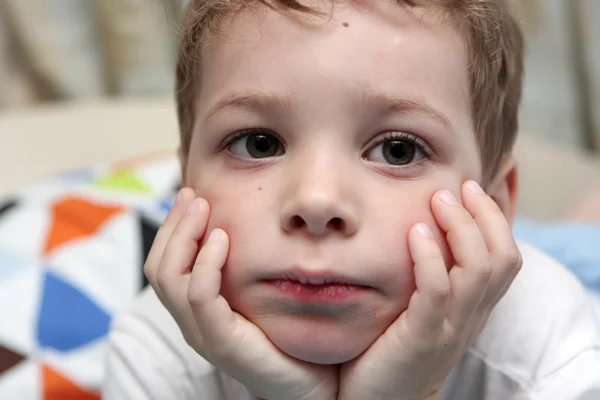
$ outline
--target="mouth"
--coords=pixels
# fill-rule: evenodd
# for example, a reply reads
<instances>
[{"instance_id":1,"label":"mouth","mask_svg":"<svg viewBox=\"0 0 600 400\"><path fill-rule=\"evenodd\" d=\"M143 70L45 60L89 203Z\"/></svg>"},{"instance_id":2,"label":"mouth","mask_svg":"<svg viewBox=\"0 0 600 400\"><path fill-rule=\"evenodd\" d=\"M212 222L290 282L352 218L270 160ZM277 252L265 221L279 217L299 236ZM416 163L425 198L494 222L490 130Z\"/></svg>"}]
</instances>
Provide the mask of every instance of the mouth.
<instances>
[{"instance_id":1,"label":"mouth","mask_svg":"<svg viewBox=\"0 0 600 400\"><path fill-rule=\"evenodd\" d=\"M265 279L264 282L286 299L291 299L299 303L306 304L321 304L326 305L339 304L343 304L369 292L372 288L361 282L357 279L332 272L324 270L320 271L309 271L298 268L286 271Z\"/></svg>"},{"instance_id":2,"label":"mouth","mask_svg":"<svg viewBox=\"0 0 600 400\"><path fill-rule=\"evenodd\" d=\"M268 280L276 280L296 282L301 284L318 286L325 285L349 285L364 286L356 279L324 270L320 271L309 271L298 268L296 268L276 275Z\"/></svg>"}]
</instances>

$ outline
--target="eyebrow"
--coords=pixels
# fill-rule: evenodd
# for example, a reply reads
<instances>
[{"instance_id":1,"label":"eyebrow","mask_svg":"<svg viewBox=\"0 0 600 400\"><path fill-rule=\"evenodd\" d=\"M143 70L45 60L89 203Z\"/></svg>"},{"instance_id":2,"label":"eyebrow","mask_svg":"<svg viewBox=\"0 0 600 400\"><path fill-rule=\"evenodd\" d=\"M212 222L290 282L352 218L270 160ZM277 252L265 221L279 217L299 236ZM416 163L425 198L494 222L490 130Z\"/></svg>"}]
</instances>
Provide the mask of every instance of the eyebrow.
<instances>
[{"instance_id":1,"label":"eyebrow","mask_svg":"<svg viewBox=\"0 0 600 400\"><path fill-rule=\"evenodd\" d=\"M446 115L429 104L423 99L418 97L414 98L401 98L387 95L364 92L358 98L358 106L366 106L375 107L385 114L392 114L397 113L404 114L417 113L432 118L452 132L452 125L449 119ZM254 92L248 92L246 93L234 93L227 95L210 107L206 114L205 119L207 120L212 118L219 113L241 108L260 110L288 110L292 108L292 102L290 98L273 94Z\"/></svg>"},{"instance_id":2,"label":"eyebrow","mask_svg":"<svg viewBox=\"0 0 600 400\"><path fill-rule=\"evenodd\" d=\"M291 109L291 100L288 98L273 94L250 92L246 93L235 93L225 96L208 109L205 118L207 120L222 112L243 108L258 110L272 110L276 111L281 110L287 110Z\"/></svg>"},{"instance_id":3,"label":"eyebrow","mask_svg":"<svg viewBox=\"0 0 600 400\"><path fill-rule=\"evenodd\" d=\"M358 99L358 103L362 106L374 106L380 110L385 114L392 114L396 113L403 114L420 114L435 120L449 130L453 130L451 121L445 114L434 107L420 97L410 98L401 98L388 95L378 94L363 92Z\"/></svg>"}]
</instances>

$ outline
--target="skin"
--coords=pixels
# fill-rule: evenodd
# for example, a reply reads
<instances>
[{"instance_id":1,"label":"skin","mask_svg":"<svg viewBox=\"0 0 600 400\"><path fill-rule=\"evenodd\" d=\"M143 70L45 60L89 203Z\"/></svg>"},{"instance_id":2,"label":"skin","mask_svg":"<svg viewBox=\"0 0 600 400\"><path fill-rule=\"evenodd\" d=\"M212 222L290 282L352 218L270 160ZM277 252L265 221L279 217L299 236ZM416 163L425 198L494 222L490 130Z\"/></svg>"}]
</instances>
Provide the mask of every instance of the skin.
<instances>
[{"instance_id":1,"label":"skin","mask_svg":"<svg viewBox=\"0 0 600 400\"><path fill-rule=\"evenodd\" d=\"M222 274L221 292L232 308L260 328L279 349L297 359L320 364L344 363L363 353L407 307L415 288L413 264L408 246L409 229L421 221L431 228L448 266L453 265L453 256L429 206L434 193L444 188L461 200L461 184L466 180L480 181L481 165L473 128L469 99L466 50L463 39L450 23L440 23L442 17L380 2L364 6L337 5L332 19L293 19L272 11L244 12L223 27L227 35L213 38L204 49L196 120L189 154L182 156L184 182L211 205L207 231L220 227L229 235L230 249ZM326 269L349 276L370 287L369 292L340 309L307 309L282 298L259 280L295 266L311 270ZM251 128L266 128L282 142L282 152L272 157L255 159L248 153L244 137L224 150L221 145L233 132ZM426 146L409 165L393 166L382 156L381 140L390 132L404 132L421 140ZM490 190L501 200L506 215L512 214L511 163ZM215 111L216 105L233 96L270 99L270 103L243 101ZM440 115L413 107L390 107L381 99L418 103Z\"/></svg>"},{"instance_id":2,"label":"skin","mask_svg":"<svg viewBox=\"0 0 600 400\"><path fill-rule=\"evenodd\" d=\"M481 167L470 115L465 47L460 35L441 16L379 2L368 2L336 5L331 19L296 19L265 10L259 14L247 10L223 25L225 35L214 36L205 44L196 122L189 153L181 154L184 187L158 233L144 268L157 295L177 322L188 344L217 369L241 382L256 398L286 400L401 400L436 399L446 377L485 326L487 319L518 273L522 262L510 229L517 189L514 158L507 154L485 193L479 185ZM339 307L307 307L285 298L263 280L292 267L343 274L370 288ZM263 158L244 129L260 128L269 157ZM382 149L392 141L405 149L393 158Z\"/></svg>"}]
</instances>

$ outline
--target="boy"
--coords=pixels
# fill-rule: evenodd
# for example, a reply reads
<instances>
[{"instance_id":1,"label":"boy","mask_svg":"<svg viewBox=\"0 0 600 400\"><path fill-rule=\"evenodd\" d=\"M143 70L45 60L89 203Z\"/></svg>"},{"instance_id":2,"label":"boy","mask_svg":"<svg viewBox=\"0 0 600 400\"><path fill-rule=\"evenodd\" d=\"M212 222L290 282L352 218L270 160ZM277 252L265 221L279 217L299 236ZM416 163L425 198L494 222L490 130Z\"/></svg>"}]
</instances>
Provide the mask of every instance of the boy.
<instances>
[{"instance_id":1,"label":"boy","mask_svg":"<svg viewBox=\"0 0 600 400\"><path fill-rule=\"evenodd\" d=\"M510 227L516 198L516 171L512 153L521 87L523 47L521 35L505 0L419 1L191 1L183 22L177 77L183 188L156 238L144 269L154 290L145 292L129 313L116 320L111 334L105 395L107 399L420 399L600 399L600 327L597 306L574 278L553 261L529 247L515 244Z\"/></svg>"}]
</instances>

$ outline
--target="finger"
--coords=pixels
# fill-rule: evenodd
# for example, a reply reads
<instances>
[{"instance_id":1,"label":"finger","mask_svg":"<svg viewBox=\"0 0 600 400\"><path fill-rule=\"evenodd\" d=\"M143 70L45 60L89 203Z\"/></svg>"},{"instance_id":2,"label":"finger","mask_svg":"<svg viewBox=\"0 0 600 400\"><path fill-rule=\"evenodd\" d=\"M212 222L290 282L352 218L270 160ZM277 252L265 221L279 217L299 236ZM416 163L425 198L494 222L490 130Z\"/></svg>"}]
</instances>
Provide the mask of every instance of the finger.
<instances>
[{"instance_id":1,"label":"finger","mask_svg":"<svg viewBox=\"0 0 600 400\"><path fill-rule=\"evenodd\" d=\"M167 215L162 225L159 229L156 235L152 246L144 265L144 273L155 290L157 292L156 281L156 276L165 248L173 230L187 210L194 197L194 191L189 188L183 188L178 194L173 206Z\"/></svg>"},{"instance_id":2,"label":"finger","mask_svg":"<svg viewBox=\"0 0 600 400\"><path fill-rule=\"evenodd\" d=\"M422 338L435 337L441 332L446 315L450 293L450 285L446 266L441 252L427 224L416 224L409 233L409 248L414 264L414 271L416 287L416 291L411 297L406 313L406 322L410 331Z\"/></svg>"},{"instance_id":3,"label":"finger","mask_svg":"<svg viewBox=\"0 0 600 400\"><path fill-rule=\"evenodd\" d=\"M432 206L434 215L441 229L445 231L449 246L457 265L452 268L449 274L452 291L448 313L448 322L457 329L461 329L466 326L486 293L488 284L492 271L492 266L489 253L483 236L474 220L465 208L459 204L455 197L448 191L440 191L433 197Z\"/></svg>"},{"instance_id":4,"label":"finger","mask_svg":"<svg viewBox=\"0 0 600 400\"><path fill-rule=\"evenodd\" d=\"M199 250L199 242L205 233L210 210L207 201L201 198L196 198L192 202L171 233L157 272L156 283L162 293L172 301L177 301L180 308L187 303L185 296L189 279L189 273Z\"/></svg>"},{"instance_id":5,"label":"finger","mask_svg":"<svg viewBox=\"0 0 600 400\"><path fill-rule=\"evenodd\" d=\"M229 240L227 234L222 229L214 229L197 257L191 273L191 277L187 294L187 299L198 327L201 332L205 346L213 352L220 353L228 344L226 338L231 337L234 330L235 316L228 303L220 293L221 285L221 270L226 261L229 248Z\"/></svg>"},{"instance_id":6,"label":"finger","mask_svg":"<svg viewBox=\"0 0 600 400\"><path fill-rule=\"evenodd\" d=\"M506 292L520 270L522 263L520 252L513 236L511 227L505 215L495 201L486 194L475 181L467 181L463 186L463 199L465 207L472 216L482 234L490 254L490 258L493 268L488 285L488 290L482 302L483 306L495 304Z\"/></svg>"},{"instance_id":7,"label":"finger","mask_svg":"<svg viewBox=\"0 0 600 400\"><path fill-rule=\"evenodd\" d=\"M190 279L188 271L193 264L199 248L198 243L204 234L210 208L204 199L194 199L183 212L176 226L170 229L170 235L164 249L163 255L156 273L156 281L153 286L157 292L162 294L159 298L172 315L179 325L187 343L199 351L198 344L202 342L201 334L198 330L188 303L186 295Z\"/></svg>"}]
</instances>

